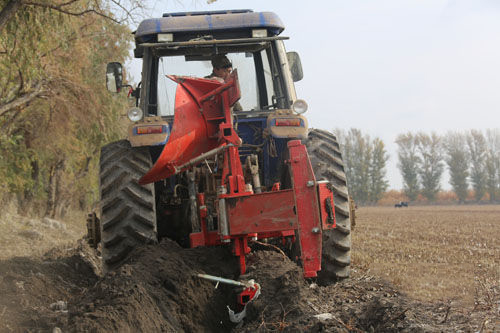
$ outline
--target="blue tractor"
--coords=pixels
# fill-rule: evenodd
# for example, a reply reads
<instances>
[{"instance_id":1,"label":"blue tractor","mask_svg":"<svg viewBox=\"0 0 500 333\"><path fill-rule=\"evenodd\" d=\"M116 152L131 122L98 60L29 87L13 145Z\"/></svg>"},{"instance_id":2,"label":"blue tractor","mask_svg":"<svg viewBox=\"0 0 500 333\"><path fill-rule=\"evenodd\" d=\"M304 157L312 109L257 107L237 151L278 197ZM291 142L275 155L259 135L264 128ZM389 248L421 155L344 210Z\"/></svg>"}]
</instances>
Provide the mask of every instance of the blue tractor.
<instances>
[{"instance_id":1,"label":"blue tractor","mask_svg":"<svg viewBox=\"0 0 500 333\"><path fill-rule=\"evenodd\" d=\"M142 59L142 81L131 93L136 99L136 105L127 112L131 122L126 139L102 147L100 161L100 218L89 224L90 241L95 245L101 240L104 269L109 271L124 263L132 249L141 244L154 243L167 236L185 247L232 244L233 253L240 257L240 269L245 272L245 256L250 250L252 241L269 242L280 246L304 268L304 277L316 277L321 283L349 277L351 238L350 204L341 152L335 136L327 131L308 128L308 121L303 115L307 108L306 102L297 98L294 83L303 77L299 54L285 51L284 25L275 13L247 10L171 13L143 21L135 33L135 57ZM109 63L106 74L108 91L117 92L124 87L121 63ZM227 78L213 77L218 69L229 69Z\"/></svg>"}]
</instances>

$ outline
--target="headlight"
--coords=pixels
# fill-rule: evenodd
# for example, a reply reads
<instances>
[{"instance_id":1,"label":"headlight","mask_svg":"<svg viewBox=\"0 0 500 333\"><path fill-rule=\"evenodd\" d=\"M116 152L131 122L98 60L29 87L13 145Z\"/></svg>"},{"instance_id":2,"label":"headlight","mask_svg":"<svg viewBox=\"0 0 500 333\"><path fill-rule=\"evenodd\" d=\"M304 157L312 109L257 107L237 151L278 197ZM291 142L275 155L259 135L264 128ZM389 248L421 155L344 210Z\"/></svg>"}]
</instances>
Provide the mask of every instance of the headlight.
<instances>
[{"instance_id":1,"label":"headlight","mask_svg":"<svg viewBox=\"0 0 500 333\"><path fill-rule=\"evenodd\" d=\"M135 122L141 120L143 117L143 112L140 108L136 107L129 109L127 115L129 119L133 122Z\"/></svg>"},{"instance_id":2,"label":"headlight","mask_svg":"<svg viewBox=\"0 0 500 333\"><path fill-rule=\"evenodd\" d=\"M292 110L298 114L302 114L306 112L308 108L308 107L307 103L303 100L301 99L297 99L292 105Z\"/></svg>"}]
</instances>

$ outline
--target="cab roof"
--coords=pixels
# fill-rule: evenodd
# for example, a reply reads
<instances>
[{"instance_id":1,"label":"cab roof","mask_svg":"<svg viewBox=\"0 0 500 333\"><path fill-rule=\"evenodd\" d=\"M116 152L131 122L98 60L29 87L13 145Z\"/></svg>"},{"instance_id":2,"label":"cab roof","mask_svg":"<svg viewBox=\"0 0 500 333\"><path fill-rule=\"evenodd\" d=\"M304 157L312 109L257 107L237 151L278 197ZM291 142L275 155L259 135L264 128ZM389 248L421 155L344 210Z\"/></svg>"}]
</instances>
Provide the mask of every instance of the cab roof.
<instances>
[{"instance_id":1,"label":"cab roof","mask_svg":"<svg viewBox=\"0 0 500 333\"><path fill-rule=\"evenodd\" d=\"M207 33L225 31L238 31L256 29L268 29L268 36L277 36L284 30L284 26L279 17L274 12L253 12L252 10L245 9L241 10L210 11L167 13L162 15L164 17L144 20L139 25L135 34L136 43L140 43L149 41L155 38L158 33Z\"/></svg>"}]
</instances>

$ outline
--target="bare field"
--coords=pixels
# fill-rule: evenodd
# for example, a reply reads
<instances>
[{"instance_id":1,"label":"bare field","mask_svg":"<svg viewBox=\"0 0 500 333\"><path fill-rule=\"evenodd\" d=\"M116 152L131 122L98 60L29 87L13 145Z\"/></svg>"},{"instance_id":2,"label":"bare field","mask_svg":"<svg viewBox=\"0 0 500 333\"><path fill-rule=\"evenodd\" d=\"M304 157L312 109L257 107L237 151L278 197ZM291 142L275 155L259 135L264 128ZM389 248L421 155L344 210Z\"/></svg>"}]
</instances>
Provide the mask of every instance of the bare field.
<instances>
[{"instance_id":1,"label":"bare field","mask_svg":"<svg viewBox=\"0 0 500 333\"><path fill-rule=\"evenodd\" d=\"M0 217L0 259L8 259L14 257L21 257L40 256L54 247L67 245L74 246L74 242L86 233L86 216L83 212L71 211L64 220L51 220L22 216L14 212L14 209L5 209Z\"/></svg>"},{"instance_id":2,"label":"bare field","mask_svg":"<svg viewBox=\"0 0 500 333\"><path fill-rule=\"evenodd\" d=\"M488 303L500 301L500 205L454 206L417 206L406 208L380 207L360 207L357 211L357 221L353 236L353 261L352 266L355 271L367 272L384 278L393 283L410 296L423 301L455 301L467 306L472 306L480 298ZM44 223L43 219L27 218L10 212L4 213L0 220L0 260L20 256L39 256L54 247L64 245L73 246L75 241L85 234L85 215L81 212L73 212L62 222L63 228Z\"/></svg>"},{"instance_id":3,"label":"bare field","mask_svg":"<svg viewBox=\"0 0 500 333\"><path fill-rule=\"evenodd\" d=\"M357 210L357 221L353 236L353 267L364 270L389 280L410 296L423 301L435 301L439 300L457 303L472 308L485 303L494 306L500 301L500 205L465 206L418 206L406 208L382 207L362 207Z\"/></svg>"},{"instance_id":4,"label":"bare field","mask_svg":"<svg viewBox=\"0 0 500 333\"><path fill-rule=\"evenodd\" d=\"M13 213L5 214L0 220L0 332L52 331L56 326L66 332L158 331L193 332L262 332L283 330L305 332L500 332L499 309L500 301L499 278L500 206L436 206L399 209L384 207L358 209L358 222L353 234L353 273L351 279L327 286L319 286L303 279L302 270L294 263L277 252L256 250L249 257L248 273L240 278L258 280L264 292L251 306L243 327L236 327L228 321L226 305L234 305L234 293L225 287L215 288L212 283L198 279L195 274L202 272L212 275L237 278L238 266L232 254L223 247L184 249L173 241L165 240L160 244L138 248L127 263L118 270L102 276L97 253L82 240L70 242L82 236L85 228L84 213L71 214L63 221L27 218ZM333 319L322 321L317 318L317 314L331 314Z\"/></svg>"}]
</instances>

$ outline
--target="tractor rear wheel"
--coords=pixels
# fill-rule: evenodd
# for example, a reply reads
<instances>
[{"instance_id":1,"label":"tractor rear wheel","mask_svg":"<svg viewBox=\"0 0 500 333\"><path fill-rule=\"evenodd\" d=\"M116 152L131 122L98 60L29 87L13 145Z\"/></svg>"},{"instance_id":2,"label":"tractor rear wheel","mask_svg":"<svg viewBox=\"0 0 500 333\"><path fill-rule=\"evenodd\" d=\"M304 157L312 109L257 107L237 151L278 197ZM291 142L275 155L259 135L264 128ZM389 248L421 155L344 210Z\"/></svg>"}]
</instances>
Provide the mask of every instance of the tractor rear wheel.
<instances>
[{"instance_id":1,"label":"tractor rear wheel","mask_svg":"<svg viewBox=\"0 0 500 333\"><path fill-rule=\"evenodd\" d=\"M310 129L306 145L308 153L315 175L317 181L322 180L328 180L333 188L335 210L336 228L332 230L327 230L323 231L322 260L322 268L318 275L318 281L322 284L327 284L333 281L348 278L350 274L351 227L350 212L350 206L346 175L345 174L341 151L335 135L327 131L316 129Z\"/></svg>"},{"instance_id":2,"label":"tractor rear wheel","mask_svg":"<svg viewBox=\"0 0 500 333\"><path fill-rule=\"evenodd\" d=\"M102 250L102 259L104 272L110 271L120 266L127 258L130 252L138 245L157 242L157 236L154 183L142 186L138 184L138 179L152 167L152 161L148 148L143 147L137 148L132 148L127 140L122 140L105 145L101 150L100 168L101 228Z\"/></svg>"}]
</instances>

